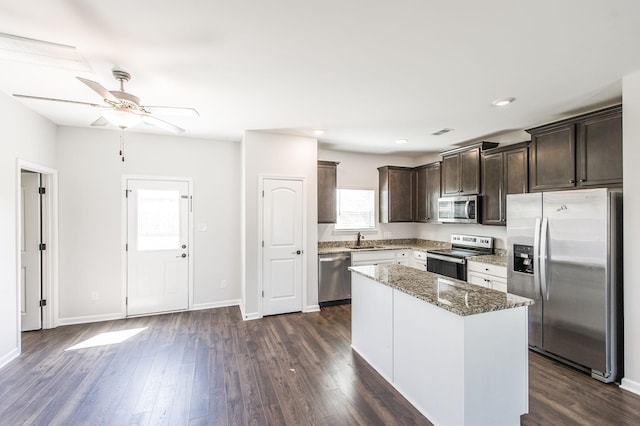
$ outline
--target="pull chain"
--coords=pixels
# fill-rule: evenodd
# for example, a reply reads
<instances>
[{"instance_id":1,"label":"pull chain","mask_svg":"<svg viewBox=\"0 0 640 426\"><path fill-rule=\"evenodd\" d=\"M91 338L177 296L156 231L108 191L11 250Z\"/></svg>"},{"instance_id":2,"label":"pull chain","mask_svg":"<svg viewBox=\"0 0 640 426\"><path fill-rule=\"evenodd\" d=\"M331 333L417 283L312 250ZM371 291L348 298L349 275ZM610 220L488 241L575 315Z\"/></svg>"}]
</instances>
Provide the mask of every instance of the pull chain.
<instances>
[{"instance_id":1,"label":"pull chain","mask_svg":"<svg viewBox=\"0 0 640 426\"><path fill-rule=\"evenodd\" d=\"M120 149L119 154L123 163L125 161L124 146L124 129L121 129L120 134Z\"/></svg>"}]
</instances>

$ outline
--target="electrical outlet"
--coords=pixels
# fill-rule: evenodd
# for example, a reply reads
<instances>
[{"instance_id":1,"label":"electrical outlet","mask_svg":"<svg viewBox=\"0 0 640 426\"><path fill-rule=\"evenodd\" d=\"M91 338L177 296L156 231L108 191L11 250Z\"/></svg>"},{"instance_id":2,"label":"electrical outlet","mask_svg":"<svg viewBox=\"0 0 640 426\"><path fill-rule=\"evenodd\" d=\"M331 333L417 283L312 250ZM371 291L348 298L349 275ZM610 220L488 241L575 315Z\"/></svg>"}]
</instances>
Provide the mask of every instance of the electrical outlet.
<instances>
[{"instance_id":1,"label":"electrical outlet","mask_svg":"<svg viewBox=\"0 0 640 426\"><path fill-rule=\"evenodd\" d=\"M95 291L94 290L91 294L91 299L92 301L96 301L99 300L99 293Z\"/></svg>"},{"instance_id":2,"label":"electrical outlet","mask_svg":"<svg viewBox=\"0 0 640 426\"><path fill-rule=\"evenodd\" d=\"M221 279L221 288L226 288L227 286L227 280L223 279L222 281Z\"/></svg>"}]
</instances>

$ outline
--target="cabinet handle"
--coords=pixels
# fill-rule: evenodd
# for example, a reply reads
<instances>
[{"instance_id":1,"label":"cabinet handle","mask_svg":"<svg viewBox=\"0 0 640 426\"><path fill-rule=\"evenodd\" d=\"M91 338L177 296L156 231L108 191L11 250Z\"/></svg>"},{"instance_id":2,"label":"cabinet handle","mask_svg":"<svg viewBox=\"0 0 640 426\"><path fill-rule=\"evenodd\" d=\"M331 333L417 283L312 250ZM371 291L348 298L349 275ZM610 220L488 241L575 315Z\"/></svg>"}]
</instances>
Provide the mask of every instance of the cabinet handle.
<instances>
[{"instance_id":1,"label":"cabinet handle","mask_svg":"<svg viewBox=\"0 0 640 426\"><path fill-rule=\"evenodd\" d=\"M575 180L569 180L568 183L575 183Z\"/></svg>"},{"instance_id":2,"label":"cabinet handle","mask_svg":"<svg viewBox=\"0 0 640 426\"><path fill-rule=\"evenodd\" d=\"M579 182L581 182L581 183L586 181L586 179L580 179Z\"/></svg>"}]
</instances>

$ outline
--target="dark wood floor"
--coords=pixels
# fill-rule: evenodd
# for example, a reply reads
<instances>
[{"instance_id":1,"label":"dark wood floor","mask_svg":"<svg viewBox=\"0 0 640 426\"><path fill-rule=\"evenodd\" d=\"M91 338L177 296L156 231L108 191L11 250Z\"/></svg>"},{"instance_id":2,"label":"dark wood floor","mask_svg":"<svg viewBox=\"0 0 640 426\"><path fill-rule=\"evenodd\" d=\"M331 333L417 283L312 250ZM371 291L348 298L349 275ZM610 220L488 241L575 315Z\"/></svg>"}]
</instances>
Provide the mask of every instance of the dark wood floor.
<instances>
[{"instance_id":1,"label":"dark wood floor","mask_svg":"<svg viewBox=\"0 0 640 426\"><path fill-rule=\"evenodd\" d=\"M352 425L431 424L350 349L350 305L324 308L320 313L282 315L244 323L237 308L223 308L66 327L23 334L23 355L0 371L0 425L34 424L181 425L191 424ZM530 413L522 418L522 425L608 424L635 425L640 424L640 397L594 380L583 374L534 353L530 353ZM101 333L147 326L144 331L122 343L91 348L65 351L69 347Z\"/></svg>"}]
</instances>

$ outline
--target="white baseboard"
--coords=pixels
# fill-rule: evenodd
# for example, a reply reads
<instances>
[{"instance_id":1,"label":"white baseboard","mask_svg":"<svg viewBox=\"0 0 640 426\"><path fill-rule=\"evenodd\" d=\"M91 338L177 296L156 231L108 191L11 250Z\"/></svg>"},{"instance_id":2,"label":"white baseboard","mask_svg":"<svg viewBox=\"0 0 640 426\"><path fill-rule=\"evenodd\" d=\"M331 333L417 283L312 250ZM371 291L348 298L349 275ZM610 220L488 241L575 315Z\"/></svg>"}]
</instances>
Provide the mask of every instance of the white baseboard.
<instances>
[{"instance_id":1,"label":"white baseboard","mask_svg":"<svg viewBox=\"0 0 640 426\"><path fill-rule=\"evenodd\" d=\"M625 378L621 379L621 384L620 388L621 388L630 392L640 395L640 382L635 381Z\"/></svg>"},{"instance_id":2,"label":"white baseboard","mask_svg":"<svg viewBox=\"0 0 640 426\"><path fill-rule=\"evenodd\" d=\"M0 358L0 369L7 365L7 364L20 355L20 351L19 348L15 348Z\"/></svg>"},{"instance_id":3,"label":"white baseboard","mask_svg":"<svg viewBox=\"0 0 640 426\"><path fill-rule=\"evenodd\" d=\"M224 307L235 306L239 306L241 302L238 298L234 300L229 300L217 302L194 304L190 307L190 310L199 310L219 308Z\"/></svg>"},{"instance_id":4,"label":"white baseboard","mask_svg":"<svg viewBox=\"0 0 640 426\"><path fill-rule=\"evenodd\" d=\"M260 319L263 317L257 312L255 312L253 313L244 314L244 312L242 316L244 318L242 319L246 321Z\"/></svg>"},{"instance_id":5,"label":"white baseboard","mask_svg":"<svg viewBox=\"0 0 640 426\"><path fill-rule=\"evenodd\" d=\"M305 313L318 312L320 311L320 306L318 305L310 305L306 307L303 312Z\"/></svg>"},{"instance_id":6,"label":"white baseboard","mask_svg":"<svg viewBox=\"0 0 640 426\"><path fill-rule=\"evenodd\" d=\"M124 313L119 312L117 313L106 314L100 315L87 316L77 317L63 318L59 318L57 322L57 326L71 325L89 323L106 321L123 319L125 317Z\"/></svg>"}]
</instances>

